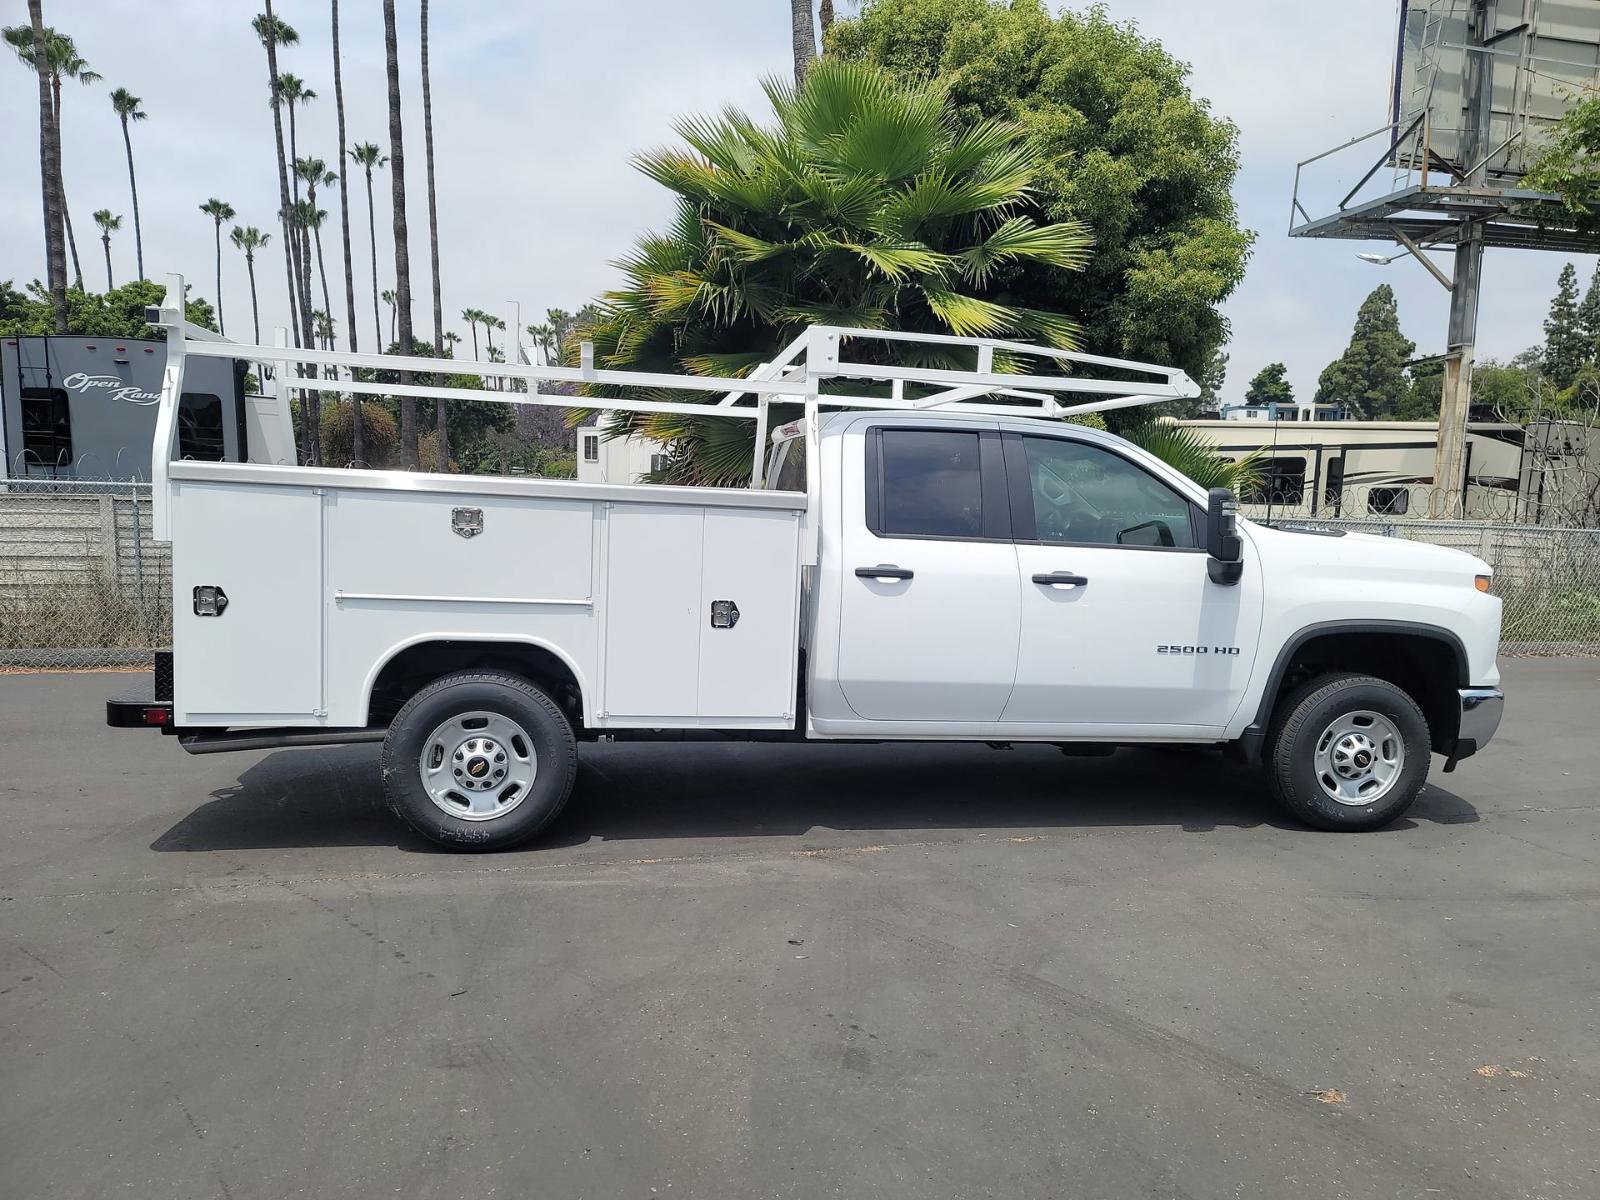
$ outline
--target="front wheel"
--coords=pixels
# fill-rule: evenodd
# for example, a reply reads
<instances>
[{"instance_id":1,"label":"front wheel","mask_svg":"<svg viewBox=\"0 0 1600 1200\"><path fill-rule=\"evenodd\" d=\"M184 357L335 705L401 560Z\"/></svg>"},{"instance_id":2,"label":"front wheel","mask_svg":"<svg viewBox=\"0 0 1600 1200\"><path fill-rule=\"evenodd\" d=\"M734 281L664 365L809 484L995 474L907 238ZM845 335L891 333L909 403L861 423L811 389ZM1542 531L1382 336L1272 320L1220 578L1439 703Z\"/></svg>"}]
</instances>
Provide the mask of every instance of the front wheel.
<instances>
[{"instance_id":1,"label":"front wheel","mask_svg":"<svg viewBox=\"0 0 1600 1200\"><path fill-rule=\"evenodd\" d=\"M1358 831L1377 829L1393 821L1410 807L1426 781L1432 744L1426 718L1412 698L1391 683L1373 677L1343 674L1322 676L1305 684L1283 701L1268 747L1267 767L1273 794L1286 809L1309 825L1325 830Z\"/></svg>"},{"instance_id":2,"label":"front wheel","mask_svg":"<svg viewBox=\"0 0 1600 1200\"><path fill-rule=\"evenodd\" d=\"M385 794L391 808L410 826L439 845L455 850L482 851L509 848L534 836L558 815L572 790L577 764L576 741L565 715L549 697L521 677L497 672L461 672L437 680L417 692L396 715L383 745L382 767Z\"/></svg>"}]
</instances>

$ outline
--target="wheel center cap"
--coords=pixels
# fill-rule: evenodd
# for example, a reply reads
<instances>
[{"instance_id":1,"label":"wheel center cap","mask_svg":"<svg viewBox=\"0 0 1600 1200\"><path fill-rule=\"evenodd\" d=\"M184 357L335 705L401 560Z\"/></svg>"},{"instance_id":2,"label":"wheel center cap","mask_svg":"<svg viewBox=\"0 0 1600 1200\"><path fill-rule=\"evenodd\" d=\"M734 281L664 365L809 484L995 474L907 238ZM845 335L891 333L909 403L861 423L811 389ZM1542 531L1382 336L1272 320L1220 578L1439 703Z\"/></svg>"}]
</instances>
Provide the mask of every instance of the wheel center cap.
<instances>
[{"instance_id":1,"label":"wheel center cap","mask_svg":"<svg viewBox=\"0 0 1600 1200\"><path fill-rule=\"evenodd\" d=\"M487 759L480 757L474 757L467 764L467 773L475 778L480 778L488 772L489 764Z\"/></svg>"},{"instance_id":2,"label":"wheel center cap","mask_svg":"<svg viewBox=\"0 0 1600 1200\"><path fill-rule=\"evenodd\" d=\"M1359 752L1354 756L1354 760L1357 766L1363 768L1369 766L1372 760L1371 754L1364 750Z\"/></svg>"}]
</instances>

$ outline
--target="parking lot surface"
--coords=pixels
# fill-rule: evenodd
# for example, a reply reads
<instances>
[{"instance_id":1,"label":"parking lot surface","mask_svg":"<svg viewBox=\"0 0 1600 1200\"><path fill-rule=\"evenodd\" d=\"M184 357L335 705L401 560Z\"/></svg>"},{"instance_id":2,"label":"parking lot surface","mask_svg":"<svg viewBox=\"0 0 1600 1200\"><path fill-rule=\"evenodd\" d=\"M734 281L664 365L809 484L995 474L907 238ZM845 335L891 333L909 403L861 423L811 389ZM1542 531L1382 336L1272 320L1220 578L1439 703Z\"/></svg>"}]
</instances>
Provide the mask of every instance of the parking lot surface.
<instances>
[{"instance_id":1,"label":"parking lot surface","mask_svg":"<svg viewBox=\"0 0 1600 1200\"><path fill-rule=\"evenodd\" d=\"M102 728L102 702L127 676L0 676L0 1196L11 1197L868 1197L1585 1197L1600 1195L1600 810L1596 784L1600 660L1506 662L1508 713L1496 744L1449 776L1438 772L1408 818L1374 835L1312 833L1278 816L1252 772L1203 753L1124 751L1109 759L1068 759L1047 748L687 745L586 747L575 800L538 847L491 857L444 856L401 829L382 807L375 746L191 758L158 734Z\"/></svg>"}]
</instances>

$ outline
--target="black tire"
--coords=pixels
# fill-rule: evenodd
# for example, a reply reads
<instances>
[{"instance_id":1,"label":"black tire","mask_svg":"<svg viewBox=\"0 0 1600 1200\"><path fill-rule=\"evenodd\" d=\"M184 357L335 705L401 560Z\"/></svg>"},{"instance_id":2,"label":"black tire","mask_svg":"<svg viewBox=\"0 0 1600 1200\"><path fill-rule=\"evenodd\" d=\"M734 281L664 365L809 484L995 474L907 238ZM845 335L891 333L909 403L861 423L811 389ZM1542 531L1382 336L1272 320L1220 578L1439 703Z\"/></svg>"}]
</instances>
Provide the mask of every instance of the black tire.
<instances>
[{"instance_id":1,"label":"black tire","mask_svg":"<svg viewBox=\"0 0 1600 1200\"><path fill-rule=\"evenodd\" d=\"M1305 683L1279 702L1267 748L1266 767L1273 796L1292 814L1314 828L1335 831L1363 831L1381 828L1400 817L1411 805L1427 780L1432 741L1425 716L1409 695L1391 683L1373 677L1351 674L1328 674ZM1319 781L1317 765L1318 742L1340 716L1362 712L1376 713L1388 720L1399 734L1405 753L1390 787L1370 803L1342 802L1333 798Z\"/></svg>"},{"instance_id":2,"label":"black tire","mask_svg":"<svg viewBox=\"0 0 1600 1200\"><path fill-rule=\"evenodd\" d=\"M509 848L533 838L561 812L571 792L577 769L577 744L566 716L546 694L519 676L491 671L474 671L447 675L422 688L403 706L391 724L383 746L382 767L384 790L388 804L405 823L438 845L454 851L491 851ZM503 813L475 820L453 815L435 801L424 783L420 764L425 744L446 721L470 713L490 713L507 718L524 731L533 751L534 770L531 783L511 796L516 802Z\"/></svg>"}]
</instances>

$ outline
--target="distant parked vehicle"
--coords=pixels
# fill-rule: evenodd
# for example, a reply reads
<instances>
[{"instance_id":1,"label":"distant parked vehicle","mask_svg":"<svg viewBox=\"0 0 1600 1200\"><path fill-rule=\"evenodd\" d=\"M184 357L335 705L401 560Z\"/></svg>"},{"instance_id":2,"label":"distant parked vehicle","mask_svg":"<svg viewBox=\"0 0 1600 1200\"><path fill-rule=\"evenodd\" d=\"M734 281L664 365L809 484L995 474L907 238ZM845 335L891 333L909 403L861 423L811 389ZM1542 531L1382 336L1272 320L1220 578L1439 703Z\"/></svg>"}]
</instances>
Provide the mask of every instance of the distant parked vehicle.
<instances>
[{"instance_id":1,"label":"distant parked vehicle","mask_svg":"<svg viewBox=\"0 0 1600 1200\"><path fill-rule=\"evenodd\" d=\"M0 480L150 480L152 444L166 358L165 342L130 338L50 335L0 338ZM229 462L277 462L292 451L292 439L274 396L246 396L244 381L250 365L239 359L196 360L187 373L178 412L176 456L181 459Z\"/></svg>"},{"instance_id":2,"label":"distant parked vehicle","mask_svg":"<svg viewBox=\"0 0 1600 1200\"><path fill-rule=\"evenodd\" d=\"M1433 481L1438 430L1435 421L1277 420L1189 419L1178 423L1203 435L1222 456L1237 460L1256 453L1262 462L1258 482L1239 497L1242 512L1253 518L1427 518L1448 512L1465 519L1490 519L1536 524L1587 524L1596 507L1600 450L1589 427L1578 422L1543 420L1524 425L1476 420L1468 426L1464 478L1453 504L1445 503Z\"/></svg>"}]
</instances>

